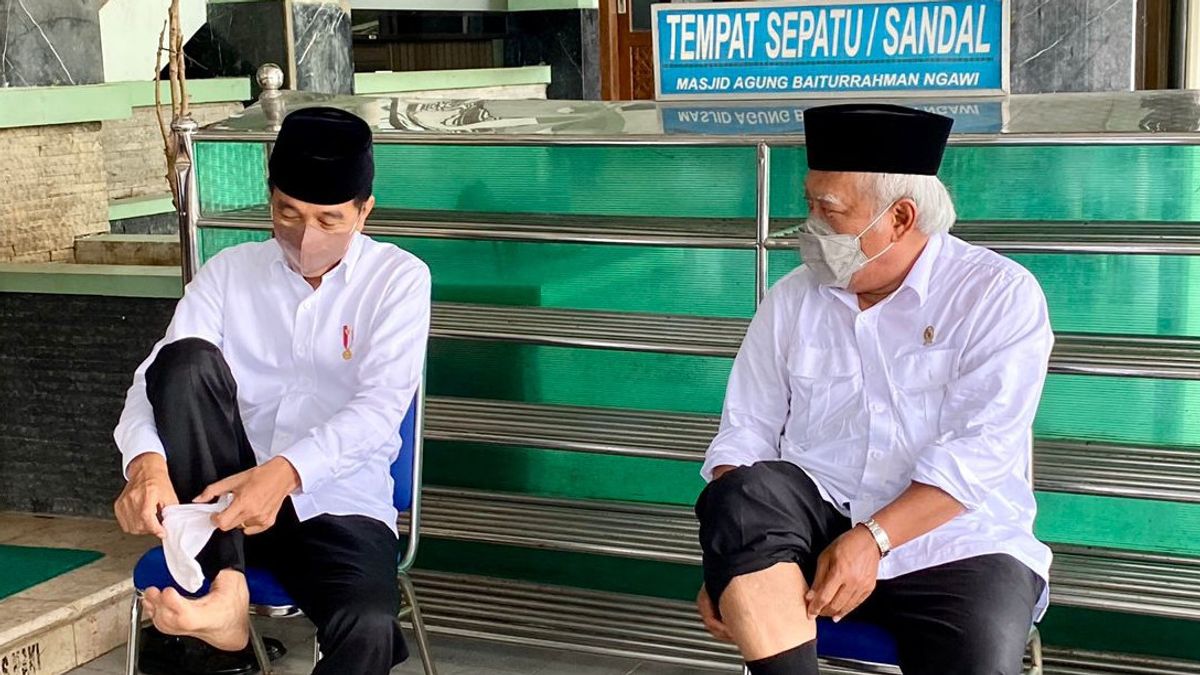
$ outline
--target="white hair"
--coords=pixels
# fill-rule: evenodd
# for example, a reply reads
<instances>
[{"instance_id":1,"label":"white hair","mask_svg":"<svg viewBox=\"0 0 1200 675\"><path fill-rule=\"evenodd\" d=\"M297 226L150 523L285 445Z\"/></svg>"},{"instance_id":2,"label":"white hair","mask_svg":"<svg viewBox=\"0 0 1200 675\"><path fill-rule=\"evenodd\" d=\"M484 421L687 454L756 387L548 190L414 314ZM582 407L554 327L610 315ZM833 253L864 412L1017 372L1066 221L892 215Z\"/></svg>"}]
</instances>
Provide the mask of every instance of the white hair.
<instances>
[{"instance_id":1,"label":"white hair","mask_svg":"<svg viewBox=\"0 0 1200 675\"><path fill-rule=\"evenodd\" d=\"M957 215L949 192L937 176L901 174L873 173L863 173L863 188L875 198L878 210L903 199L911 199L917 206L917 227L923 232L930 235L949 231L956 221Z\"/></svg>"}]
</instances>

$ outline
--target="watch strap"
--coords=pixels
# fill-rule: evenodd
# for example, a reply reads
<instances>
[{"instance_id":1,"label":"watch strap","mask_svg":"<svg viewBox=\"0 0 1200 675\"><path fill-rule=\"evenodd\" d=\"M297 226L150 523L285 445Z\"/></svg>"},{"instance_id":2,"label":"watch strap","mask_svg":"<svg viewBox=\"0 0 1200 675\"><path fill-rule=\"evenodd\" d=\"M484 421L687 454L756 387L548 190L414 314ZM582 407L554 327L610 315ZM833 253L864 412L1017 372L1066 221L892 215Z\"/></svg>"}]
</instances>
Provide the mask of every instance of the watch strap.
<instances>
[{"instance_id":1,"label":"watch strap","mask_svg":"<svg viewBox=\"0 0 1200 675\"><path fill-rule=\"evenodd\" d=\"M890 539L885 531L872 517L860 523L867 529L874 539L879 549L881 558L886 557L891 551L891 546Z\"/></svg>"}]
</instances>

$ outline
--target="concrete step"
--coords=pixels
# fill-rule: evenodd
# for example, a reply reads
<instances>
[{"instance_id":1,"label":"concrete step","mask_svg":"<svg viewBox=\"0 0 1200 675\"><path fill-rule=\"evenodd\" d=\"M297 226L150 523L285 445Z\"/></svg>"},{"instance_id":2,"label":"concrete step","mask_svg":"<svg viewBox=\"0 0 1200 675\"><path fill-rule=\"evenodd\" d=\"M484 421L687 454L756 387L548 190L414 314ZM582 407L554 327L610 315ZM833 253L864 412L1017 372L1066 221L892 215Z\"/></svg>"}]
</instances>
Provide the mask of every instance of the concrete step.
<instances>
[{"instance_id":1,"label":"concrete step","mask_svg":"<svg viewBox=\"0 0 1200 675\"><path fill-rule=\"evenodd\" d=\"M125 234L101 234L77 239L75 245L75 262L79 264L116 265L180 266L180 244L176 235Z\"/></svg>"},{"instance_id":2,"label":"concrete step","mask_svg":"<svg viewBox=\"0 0 1200 675\"><path fill-rule=\"evenodd\" d=\"M22 546L57 546L100 551L104 556L100 560L37 585L0 601L0 673L25 673L41 675L61 675L104 654L125 642L127 638L132 594L131 570L140 555L157 543L153 540L122 534L114 521L85 518L44 516L14 513L0 513L0 543Z\"/></svg>"},{"instance_id":3,"label":"concrete step","mask_svg":"<svg viewBox=\"0 0 1200 675\"><path fill-rule=\"evenodd\" d=\"M174 208L171 194L167 193L109 200L109 216L110 232L116 234L163 234L178 235L178 216Z\"/></svg>"}]
</instances>

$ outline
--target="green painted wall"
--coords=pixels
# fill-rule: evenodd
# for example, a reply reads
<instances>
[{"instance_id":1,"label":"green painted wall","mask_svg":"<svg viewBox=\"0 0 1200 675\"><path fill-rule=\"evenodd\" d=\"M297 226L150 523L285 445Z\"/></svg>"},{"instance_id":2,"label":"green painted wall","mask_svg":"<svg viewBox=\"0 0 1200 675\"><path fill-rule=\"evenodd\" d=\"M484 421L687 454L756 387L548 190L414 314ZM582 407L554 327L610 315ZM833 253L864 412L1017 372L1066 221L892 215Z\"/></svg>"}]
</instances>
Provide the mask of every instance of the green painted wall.
<instances>
[{"instance_id":1,"label":"green painted wall","mask_svg":"<svg viewBox=\"0 0 1200 675\"><path fill-rule=\"evenodd\" d=\"M154 83L150 81L138 82L120 82L90 85L0 88L0 128L78 123L128 118L134 107L154 106ZM188 86L190 100L195 104L213 102L242 101L250 98L249 78L218 78L189 81ZM169 83L160 83L164 101L170 102Z\"/></svg>"},{"instance_id":2,"label":"green painted wall","mask_svg":"<svg viewBox=\"0 0 1200 675\"><path fill-rule=\"evenodd\" d=\"M1179 193L1181 186L1194 186L1200 176L1200 146L1136 145L1091 146L949 146L946 151L940 175L953 195L961 220L1134 221L1200 221L1200 201ZM801 216L804 211L801 186L806 162L803 148L777 148L772 150L772 212L776 217Z\"/></svg>"},{"instance_id":3,"label":"green painted wall","mask_svg":"<svg viewBox=\"0 0 1200 675\"><path fill-rule=\"evenodd\" d=\"M182 287L178 268L112 265L75 265L59 263L0 263L0 293L36 293L128 297L177 298L181 295Z\"/></svg>"},{"instance_id":4,"label":"green painted wall","mask_svg":"<svg viewBox=\"0 0 1200 675\"><path fill-rule=\"evenodd\" d=\"M478 211L749 218L754 215L755 154L752 148L526 146L412 146L378 145L376 193L381 207ZM1200 200L1180 197L1178 186L1195 185L1200 177L1200 146L1135 146L949 147L941 176L955 197L962 220L1123 221L1200 221ZM805 212L801 184L805 161L803 148L776 148L772 160L772 214L777 217L800 217ZM203 178L203 191L213 209L221 210L232 195L261 202L265 195L252 192L262 179L263 163L241 163L222 167L238 166L238 176Z\"/></svg>"}]
</instances>

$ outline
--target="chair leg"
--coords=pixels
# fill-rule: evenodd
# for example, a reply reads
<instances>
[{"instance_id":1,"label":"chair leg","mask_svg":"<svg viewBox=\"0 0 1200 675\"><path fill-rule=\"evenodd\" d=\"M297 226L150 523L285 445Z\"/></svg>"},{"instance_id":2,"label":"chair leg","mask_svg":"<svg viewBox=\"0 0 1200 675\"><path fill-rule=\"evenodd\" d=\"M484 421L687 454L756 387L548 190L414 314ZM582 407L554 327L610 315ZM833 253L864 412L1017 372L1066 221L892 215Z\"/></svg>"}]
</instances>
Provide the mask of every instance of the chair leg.
<instances>
[{"instance_id":1,"label":"chair leg","mask_svg":"<svg viewBox=\"0 0 1200 675\"><path fill-rule=\"evenodd\" d=\"M135 590L132 595L130 611L130 624L127 644L126 667L126 675L138 675L137 663L140 649L140 632L142 617L142 611L141 594Z\"/></svg>"},{"instance_id":2,"label":"chair leg","mask_svg":"<svg viewBox=\"0 0 1200 675\"><path fill-rule=\"evenodd\" d=\"M1043 675L1044 671L1042 644L1039 632L1035 625L1031 630L1027 647L1030 658L1031 665L1026 675Z\"/></svg>"},{"instance_id":3,"label":"chair leg","mask_svg":"<svg viewBox=\"0 0 1200 675\"><path fill-rule=\"evenodd\" d=\"M398 577L403 593L411 611L410 616L419 655L426 675L437 675L436 667L432 658L427 634L412 582L406 573L400 573Z\"/></svg>"},{"instance_id":4,"label":"chair leg","mask_svg":"<svg viewBox=\"0 0 1200 675\"><path fill-rule=\"evenodd\" d=\"M322 657L319 641L319 634L314 631L313 644L313 667L315 668Z\"/></svg>"},{"instance_id":5,"label":"chair leg","mask_svg":"<svg viewBox=\"0 0 1200 675\"><path fill-rule=\"evenodd\" d=\"M250 627L250 641L254 655L259 665L261 675L273 675L274 671L267 651L264 642L252 623Z\"/></svg>"}]
</instances>

